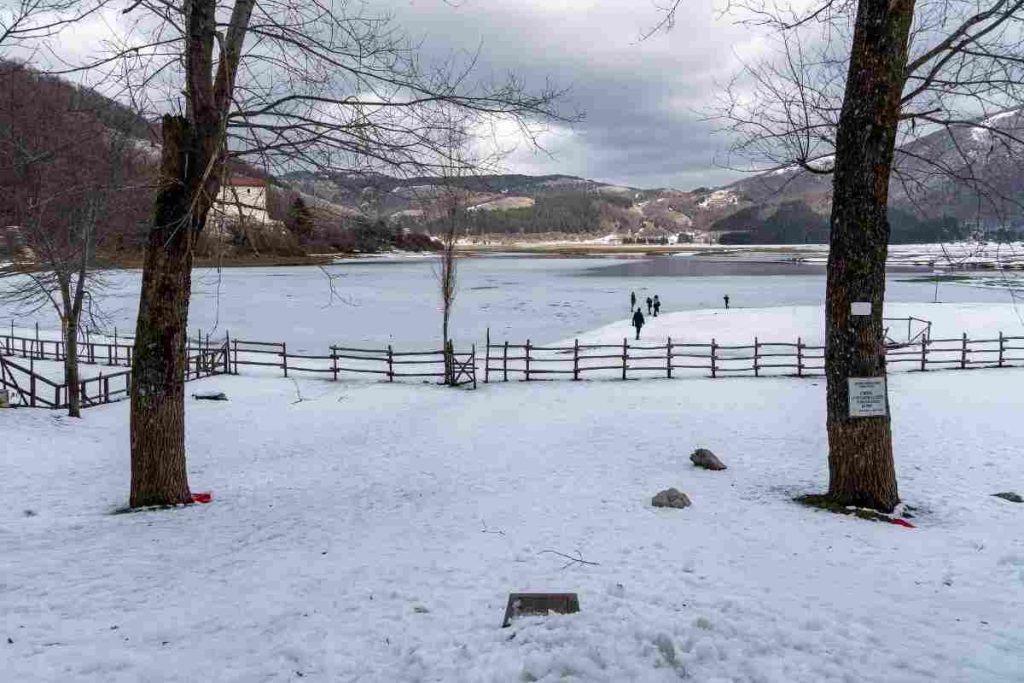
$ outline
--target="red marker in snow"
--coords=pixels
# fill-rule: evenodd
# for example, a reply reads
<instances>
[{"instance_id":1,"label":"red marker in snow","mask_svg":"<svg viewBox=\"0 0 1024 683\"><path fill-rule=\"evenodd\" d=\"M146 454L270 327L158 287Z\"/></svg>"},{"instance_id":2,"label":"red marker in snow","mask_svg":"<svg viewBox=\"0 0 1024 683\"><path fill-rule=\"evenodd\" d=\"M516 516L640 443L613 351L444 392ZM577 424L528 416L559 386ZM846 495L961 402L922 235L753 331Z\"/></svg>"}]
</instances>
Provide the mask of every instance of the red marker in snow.
<instances>
[{"instance_id":1,"label":"red marker in snow","mask_svg":"<svg viewBox=\"0 0 1024 683\"><path fill-rule=\"evenodd\" d=\"M197 493L192 493L192 501L196 503L202 503L204 504L212 502L212 492L201 492Z\"/></svg>"}]
</instances>

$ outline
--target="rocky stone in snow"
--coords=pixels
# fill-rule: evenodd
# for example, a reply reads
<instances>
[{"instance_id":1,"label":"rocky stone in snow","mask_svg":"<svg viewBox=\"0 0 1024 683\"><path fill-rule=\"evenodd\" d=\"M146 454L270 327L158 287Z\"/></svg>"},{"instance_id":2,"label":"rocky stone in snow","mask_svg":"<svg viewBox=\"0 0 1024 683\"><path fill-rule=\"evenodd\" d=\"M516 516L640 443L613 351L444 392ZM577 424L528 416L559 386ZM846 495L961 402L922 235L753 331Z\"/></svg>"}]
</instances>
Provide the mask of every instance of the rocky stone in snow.
<instances>
[{"instance_id":1,"label":"rocky stone in snow","mask_svg":"<svg viewBox=\"0 0 1024 683\"><path fill-rule=\"evenodd\" d=\"M996 497L1012 502L1017 503L1024 503L1024 497L1017 493L1010 491L1002 492L990 494Z\"/></svg>"},{"instance_id":2,"label":"rocky stone in snow","mask_svg":"<svg viewBox=\"0 0 1024 683\"><path fill-rule=\"evenodd\" d=\"M652 506L659 507L685 508L691 505L689 498L683 493L674 488L670 488L657 493L652 500Z\"/></svg>"},{"instance_id":3,"label":"rocky stone in snow","mask_svg":"<svg viewBox=\"0 0 1024 683\"><path fill-rule=\"evenodd\" d=\"M726 469L726 465L720 461L718 457L708 449L702 448L698 448L689 456L694 465L709 470L722 470Z\"/></svg>"}]
</instances>

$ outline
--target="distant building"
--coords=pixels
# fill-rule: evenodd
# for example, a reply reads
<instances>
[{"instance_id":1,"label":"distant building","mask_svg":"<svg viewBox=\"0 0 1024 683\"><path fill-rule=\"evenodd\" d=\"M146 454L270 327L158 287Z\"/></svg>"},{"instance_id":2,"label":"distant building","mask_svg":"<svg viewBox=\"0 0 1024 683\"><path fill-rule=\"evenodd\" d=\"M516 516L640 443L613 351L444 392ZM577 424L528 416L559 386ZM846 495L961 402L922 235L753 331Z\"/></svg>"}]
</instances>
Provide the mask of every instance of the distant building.
<instances>
[{"instance_id":1,"label":"distant building","mask_svg":"<svg viewBox=\"0 0 1024 683\"><path fill-rule=\"evenodd\" d=\"M22 228L15 226L7 226L5 227L0 227L0 258L8 258L18 261L35 261L35 254L27 245Z\"/></svg>"},{"instance_id":2,"label":"distant building","mask_svg":"<svg viewBox=\"0 0 1024 683\"><path fill-rule=\"evenodd\" d=\"M237 174L233 174L222 185L212 211L214 220L220 222L241 222L253 224L259 224L271 222L267 210L267 189L265 180Z\"/></svg>"}]
</instances>

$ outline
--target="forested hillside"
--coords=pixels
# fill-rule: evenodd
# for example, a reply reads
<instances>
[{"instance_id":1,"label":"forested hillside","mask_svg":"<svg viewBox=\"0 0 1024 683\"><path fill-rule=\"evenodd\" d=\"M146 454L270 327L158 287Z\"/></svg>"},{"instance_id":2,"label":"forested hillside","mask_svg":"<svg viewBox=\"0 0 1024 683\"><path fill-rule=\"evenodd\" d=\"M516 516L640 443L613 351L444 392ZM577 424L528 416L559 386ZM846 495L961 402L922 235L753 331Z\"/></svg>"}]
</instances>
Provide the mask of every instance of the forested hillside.
<instances>
[{"instance_id":1,"label":"forested hillside","mask_svg":"<svg viewBox=\"0 0 1024 683\"><path fill-rule=\"evenodd\" d=\"M380 174L296 172L275 178L252 166L231 162L231 170L267 180L267 214L288 229L280 233L237 232L225 237L204 237L198 246L200 254L257 255L368 251L392 248L431 248L434 244L416 236L439 232L453 196L458 207L460 236L498 236L516 239L580 239L663 240L669 237L728 243L820 243L828 241L831 178L790 169L749 177L725 187L690 190L628 188L573 176L481 175L446 180L430 177L396 178ZM82 144L101 145L110 136L94 135L87 141L81 132L96 129L132 139L139 162L124 179L123 200L112 207L97 253L114 259L138 256L150 211L159 151L159 126L102 95L11 62L0 62L0 131L9 141L40 123L66 128L63 138L83 137ZM993 191L984 200L945 178L932 178L916 187L924 201L894 184L890 214L893 243L946 241L963 238L980 226L1009 236L1024 223L1019 205L1024 197L1024 182L1014 162L1014 150L993 144L984 129L965 126L955 131L954 139L926 136L906 155L912 158L933 158L948 166L954 153L976 162L974 170ZM0 200L0 218L4 225L17 225L18 185L27 181L15 173L17 161L8 155ZM989 119L985 126L1018 127L1024 125L1022 112L1009 112ZM0 241L0 252L14 248L9 234Z\"/></svg>"}]
</instances>

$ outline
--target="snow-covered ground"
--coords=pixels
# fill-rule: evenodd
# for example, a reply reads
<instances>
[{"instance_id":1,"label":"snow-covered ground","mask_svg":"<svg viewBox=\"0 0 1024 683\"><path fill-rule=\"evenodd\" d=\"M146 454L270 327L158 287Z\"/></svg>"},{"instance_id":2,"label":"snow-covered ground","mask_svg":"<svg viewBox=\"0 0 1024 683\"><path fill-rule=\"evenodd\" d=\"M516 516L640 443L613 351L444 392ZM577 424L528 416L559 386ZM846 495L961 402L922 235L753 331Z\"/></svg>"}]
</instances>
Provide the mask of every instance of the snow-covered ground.
<instances>
[{"instance_id":1,"label":"snow-covered ground","mask_svg":"<svg viewBox=\"0 0 1024 683\"><path fill-rule=\"evenodd\" d=\"M112 514L126 503L129 478L127 404L94 408L78 421L48 411L0 410L0 679L15 681L623 681L1020 681L1024 656L1024 507L989 495L1009 488L1024 492L1023 369L893 375L890 381L897 469L902 500L918 509L911 529L806 509L790 498L826 487L823 381L782 379L492 384L472 392L414 385L354 384L242 376L202 380L191 387L226 391L230 403L187 402L187 435L193 491L213 490L214 503L178 510ZM578 591L582 611L577 615L527 619L499 628L509 591ZM654 509L650 496L671 485L689 494L694 506L684 510ZM724 472L697 471L686 458L697 445L713 449L730 467ZM575 555L598 564L569 566L547 549Z\"/></svg>"}]
</instances>

